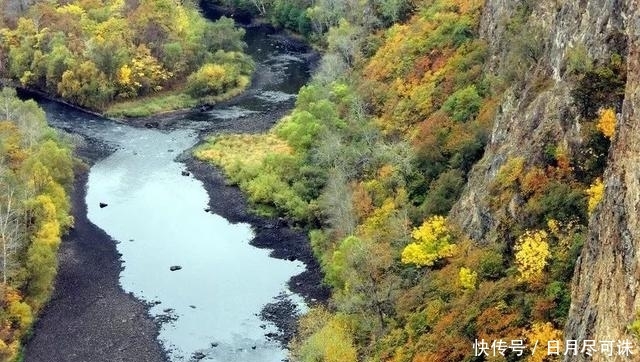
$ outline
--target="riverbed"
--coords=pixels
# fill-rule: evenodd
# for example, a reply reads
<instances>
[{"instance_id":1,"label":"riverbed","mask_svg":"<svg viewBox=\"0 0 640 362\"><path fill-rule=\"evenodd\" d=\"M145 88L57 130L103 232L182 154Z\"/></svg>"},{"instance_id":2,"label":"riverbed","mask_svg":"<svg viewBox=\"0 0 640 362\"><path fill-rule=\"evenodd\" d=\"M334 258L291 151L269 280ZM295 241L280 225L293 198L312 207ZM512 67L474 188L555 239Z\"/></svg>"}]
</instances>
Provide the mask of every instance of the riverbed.
<instances>
[{"instance_id":1,"label":"riverbed","mask_svg":"<svg viewBox=\"0 0 640 362\"><path fill-rule=\"evenodd\" d=\"M211 132L260 132L266 130L293 106L296 92L309 79L311 52L285 36L266 27L248 27L246 40L257 65L257 73L250 89L237 99L209 109L186 112L125 124L99 118L51 101L40 99L50 124L79 138L83 152L88 155L91 166L85 178L76 186L83 188L74 208L77 220L88 224L62 243L61 274L51 303L36 326L34 336L27 346L25 361L78 360L154 361L158 359L157 351L145 357L136 351L136 339L148 344L148 334L154 335L170 361L280 361L287 356L283 343L291 334L290 320L307 307L302 294L309 300L323 296L319 273L302 232L290 229L280 221L263 219L247 212L246 202L237 189L228 186L217 169L193 160L190 149ZM120 326L116 310L109 310L126 298L95 283L107 283L86 272L101 254L91 253L83 259L86 248L104 247L105 240L116 245L115 253L107 251L101 256L122 264L117 283L124 295L135 296L126 303L140 301L159 330L136 331L132 328ZM75 299L95 308L83 323L82 314L73 315ZM139 309L123 317L123 324L138 318ZM109 354L109 344L105 339L113 338L112 350L122 352L115 358ZM100 301L105 313L102 322L96 300ZM65 313L75 329L65 326ZM73 294L91 293L90 299ZM271 303L270 313L262 310ZM282 309L291 315L278 315ZM95 353L90 351L94 337ZM279 304L286 308L272 307Z\"/></svg>"}]
</instances>

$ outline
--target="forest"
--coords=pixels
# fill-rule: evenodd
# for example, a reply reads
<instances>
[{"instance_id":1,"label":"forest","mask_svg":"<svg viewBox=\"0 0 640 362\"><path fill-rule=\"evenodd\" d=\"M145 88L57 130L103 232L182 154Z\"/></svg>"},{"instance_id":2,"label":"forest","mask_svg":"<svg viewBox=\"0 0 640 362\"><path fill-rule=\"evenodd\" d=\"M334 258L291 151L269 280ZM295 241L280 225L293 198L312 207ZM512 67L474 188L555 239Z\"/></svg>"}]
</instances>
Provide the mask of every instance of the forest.
<instances>
[{"instance_id":1,"label":"forest","mask_svg":"<svg viewBox=\"0 0 640 362\"><path fill-rule=\"evenodd\" d=\"M244 52L243 29L237 28L232 20L224 17L213 23L202 17L195 3L164 0L123 1L119 0L97 1L88 0L73 2L40 2L29 7L23 16L6 14L0 25L0 76L15 81L19 86L42 91L77 105L118 117L123 116L147 116L161 112L215 102L237 94L248 86L253 66L251 59Z\"/></svg>"},{"instance_id":2,"label":"forest","mask_svg":"<svg viewBox=\"0 0 640 362\"><path fill-rule=\"evenodd\" d=\"M57 252L63 234L73 226L73 219L71 215L69 195L74 179L74 169L78 164L72 153L71 142L47 125L44 113L33 100L23 101L17 98L15 89L3 88L0 94L0 268L1 275L0 294L0 360L14 360L21 351L22 340L29 331L36 317L50 298L57 269Z\"/></svg>"},{"instance_id":3,"label":"forest","mask_svg":"<svg viewBox=\"0 0 640 362\"><path fill-rule=\"evenodd\" d=\"M534 83L534 93L543 91L550 81L535 73L545 47L536 31L523 32L532 16L532 6L524 0L508 23L501 68L487 72L488 44L478 36L484 1L391 1L294 3L278 1L223 2L228 6L244 6L278 24L299 31L326 49L313 81L299 92L295 109L266 135L216 135L196 151L196 156L222 166L231 181L245 191L258 214L283 215L306 230L333 294L328 304L316 306L302 318L296 338L290 345L292 358L297 361L480 361L471 348L475 340L536 341L545 346L549 340L560 340L568 316L575 263L585 241L589 217L602 199L604 188L602 177L626 78L623 55L612 51L605 61L595 62L581 46L570 49L564 61L566 75L575 85L571 92L581 126L581 143L569 145L548 140L543 153L534 157L514 156L503 161L493 182L486 186L490 196L486 203L500 223L485 240L473 240L447 217L467 183L470 171L484 154L500 102L508 90ZM509 351L490 360L515 361L542 361L544 354L519 356Z\"/></svg>"}]
</instances>

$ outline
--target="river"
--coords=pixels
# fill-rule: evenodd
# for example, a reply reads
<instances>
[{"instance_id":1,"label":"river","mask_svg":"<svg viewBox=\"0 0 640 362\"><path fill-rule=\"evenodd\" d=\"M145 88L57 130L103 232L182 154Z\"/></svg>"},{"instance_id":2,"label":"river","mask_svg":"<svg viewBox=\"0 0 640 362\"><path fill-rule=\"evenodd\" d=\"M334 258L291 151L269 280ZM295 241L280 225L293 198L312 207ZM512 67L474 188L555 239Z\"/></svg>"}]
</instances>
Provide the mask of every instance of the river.
<instances>
[{"instance_id":1,"label":"river","mask_svg":"<svg viewBox=\"0 0 640 362\"><path fill-rule=\"evenodd\" d=\"M308 53L288 46L281 34L267 34L264 27L248 27L247 32L248 53L256 60L258 74L249 90L238 99L205 111L194 111L166 118L159 129L127 125L99 118L52 101L38 100L53 127L72 133L98 147L110 149L107 156L98 160L90 168L86 185L86 209L88 220L104 231L116 242L123 266L118 282L124 291L151 305L149 312L160 324L159 340L172 361L211 361L276 362L286 357L286 351L281 344L267 336L278 332L275 324L260 317L261 308L279 298L289 299L301 310L307 308L302 298L289 290L286 282L306 269L302 262L271 258L269 250L257 248L250 244L256 233L255 228L247 223L232 223L211 211L209 205L224 201L225 194L209 194L202 182L185 170L190 150L207 132L243 131L264 131L284 112L292 107L297 91L309 79Z\"/></svg>"}]
</instances>

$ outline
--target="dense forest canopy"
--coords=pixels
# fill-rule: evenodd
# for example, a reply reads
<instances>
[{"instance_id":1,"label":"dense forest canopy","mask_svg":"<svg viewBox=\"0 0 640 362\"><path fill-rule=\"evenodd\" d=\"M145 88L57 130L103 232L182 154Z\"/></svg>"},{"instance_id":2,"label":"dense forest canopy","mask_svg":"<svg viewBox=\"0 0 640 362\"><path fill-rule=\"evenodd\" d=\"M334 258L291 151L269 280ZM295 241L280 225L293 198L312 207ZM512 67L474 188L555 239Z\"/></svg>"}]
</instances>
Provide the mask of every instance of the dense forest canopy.
<instances>
[{"instance_id":1,"label":"dense forest canopy","mask_svg":"<svg viewBox=\"0 0 640 362\"><path fill-rule=\"evenodd\" d=\"M34 101L22 101L17 98L14 90L5 87L0 93L0 360L13 360L19 351L22 338L29 329L36 315L43 307L50 296L57 268L57 252L61 236L74 223L70 214L70 203L68 195L74 179L73 167L75 163L69 143L64 141L53 129L47 126L44 113Z\"/></svg>"},{"instance_id":2,"label":"dense forest canopy","mask_svg":"<svg viewBox=\"0 0 640 362\"><path fill-rule=\"evenodd\" d=\"M163 90L182 89L195 98L222 94L234 88L243 88L248 84L252 66L251 59L244 54L243 29L236 28L232 20L224 17L213 23L204 19L194 3L162 0L122 1L118 0L88 0L73 2L51 1L37 3L29 7L22 16L4 19L6 27L0 30L0 76L18 81L22 86L42 90L82 106L102 111L113 102L157 93Z\"/></svg>"}]
</instances>

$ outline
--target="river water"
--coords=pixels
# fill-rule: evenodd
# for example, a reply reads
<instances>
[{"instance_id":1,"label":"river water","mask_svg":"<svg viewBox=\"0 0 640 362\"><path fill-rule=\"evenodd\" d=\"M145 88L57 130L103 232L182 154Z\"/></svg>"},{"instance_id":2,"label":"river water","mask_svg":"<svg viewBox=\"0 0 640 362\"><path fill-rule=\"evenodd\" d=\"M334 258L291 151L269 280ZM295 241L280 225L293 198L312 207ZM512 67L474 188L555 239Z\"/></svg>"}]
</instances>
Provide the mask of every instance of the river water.
<instances>
[{"instance_id":1,"label":"river water","mask_svg":"<svg viewBox=\"0 0 640 362\"><path fill-rule=\"evenodd\" d=\"M188 361L196 359L207 361L276 362L286 357L286 351L276 342L264 336L275 331L275 325L258 317L263 306L285 293L302 309L306 308L302 299L288 290L285 282L305 269L303 263L271 258L268 250L255 248L249 244L255 233L249 224L232 224L220 216L205 210L211 197L213 203L219 195L208 195L202 183L192 176L181 175L186 165L178 161L178 156L199 142L200 135L208 129L232 129L235 120L262 119L276 105L292 106L297 91L307 81L309 70L304 58L258 28L249 28L246 39L261 75L246 95L237 102L204 112L194 112L178 118L169 131L134 127L91 116L54 102L40 101L51 125L99 142L116 151L92 166L89 173L86 200L89 220L109 234L116 242L123 264L120 283L124 290L153 305L150 310L151 315L163 319L159 339L168 351L171 361ZM180 266L181 270L171 271L171 266Z\"/></svg>"}]
</instances>

